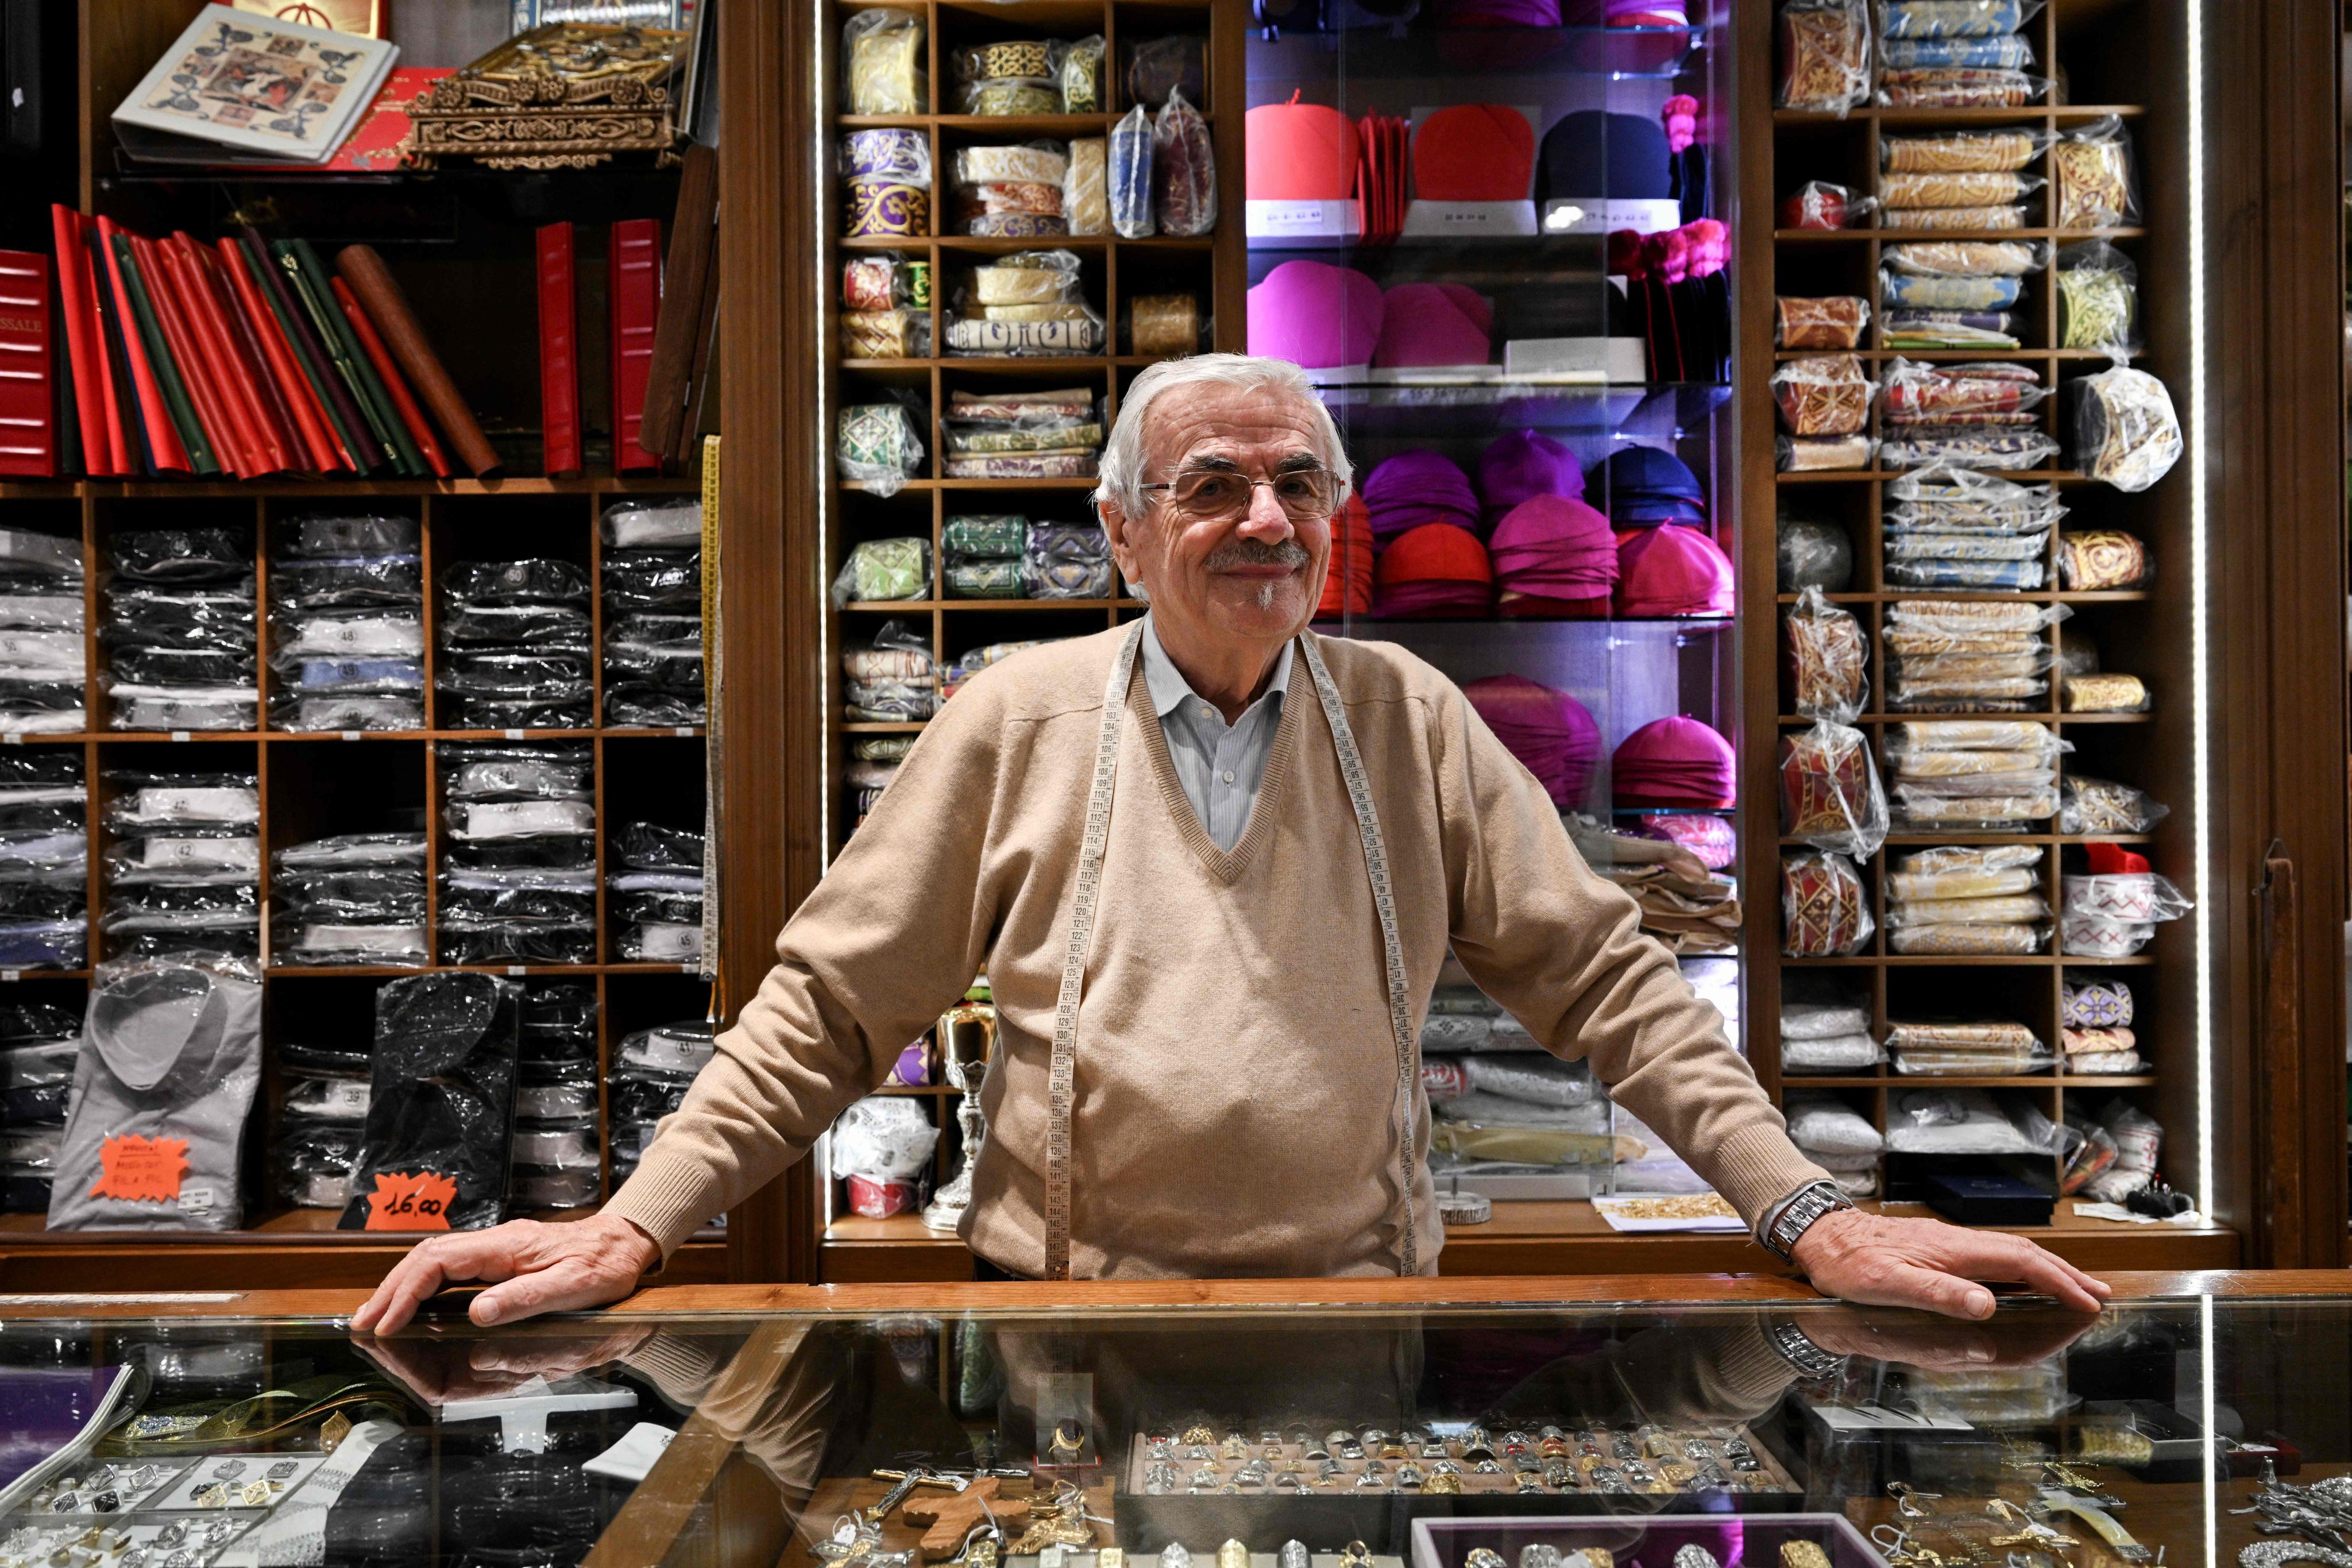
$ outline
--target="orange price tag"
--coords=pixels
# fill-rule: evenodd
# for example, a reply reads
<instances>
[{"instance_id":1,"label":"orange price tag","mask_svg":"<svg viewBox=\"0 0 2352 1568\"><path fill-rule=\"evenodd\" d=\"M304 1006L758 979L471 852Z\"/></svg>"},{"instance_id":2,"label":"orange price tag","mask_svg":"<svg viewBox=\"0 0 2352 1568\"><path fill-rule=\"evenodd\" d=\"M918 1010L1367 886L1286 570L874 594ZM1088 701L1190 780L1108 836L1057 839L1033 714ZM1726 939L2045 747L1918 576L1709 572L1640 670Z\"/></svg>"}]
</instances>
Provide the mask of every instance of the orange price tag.
<instances>
[{"instance_id":1,"label":"orange price tag","mask_svg":"<svg viewBox=\"0 0 2352 1568\"><path fill-rule=\"evenodd\" d=\"M455 1180L432 1172L378 1173L374 1189L369 1195L369 1210L363 1229L413 1231L450 1229L446 1212L457 1196Z\"/></svg>"},{"instance_id":2,"label":"orange price tag","mask_svg":"<svg viewBox=\"0 0 2352 1568\"><path fill-rule=\"evenodd\" d=\"M177 1202L188 1167L186 1140L123 1134L104 1138L101 1146L102 1174L87 1195L126 1201Z\"/></svg>"}]
</instances>

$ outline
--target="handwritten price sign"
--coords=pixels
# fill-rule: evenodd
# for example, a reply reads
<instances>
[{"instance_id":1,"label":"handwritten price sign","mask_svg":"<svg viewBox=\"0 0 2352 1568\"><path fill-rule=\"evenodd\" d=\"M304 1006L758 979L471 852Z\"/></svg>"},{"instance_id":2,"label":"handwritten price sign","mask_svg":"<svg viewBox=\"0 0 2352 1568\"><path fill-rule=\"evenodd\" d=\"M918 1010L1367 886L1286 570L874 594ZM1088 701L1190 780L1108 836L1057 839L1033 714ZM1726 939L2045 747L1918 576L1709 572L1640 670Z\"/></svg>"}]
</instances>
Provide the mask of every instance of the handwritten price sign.
<instances>
[{"instance_id":1,"label":"handwritten price sign","mask_svg":"<svg viewBox=\"0 0 2352 1568\"><path fill-rule=\"evenodd\" d=\"M364 1228L370 1230L449 1230L448 1210L458 1195L454 1179L436 1173L425 1172L414 1173L381 1173L376 1176Z\"/></svg>"},{"instance_id":2,"label":"handwritten price sign","mask_svg":"<svg viewBox=\"0 0 2352 1568\"><path fill-rule=\"evenodd\" d=\"M186 1140L120 1133L103 1140L100 1150L101 1175L87 1195L125 1201L177 1202L188 1167Z\"/></svg>"}]
</instances>

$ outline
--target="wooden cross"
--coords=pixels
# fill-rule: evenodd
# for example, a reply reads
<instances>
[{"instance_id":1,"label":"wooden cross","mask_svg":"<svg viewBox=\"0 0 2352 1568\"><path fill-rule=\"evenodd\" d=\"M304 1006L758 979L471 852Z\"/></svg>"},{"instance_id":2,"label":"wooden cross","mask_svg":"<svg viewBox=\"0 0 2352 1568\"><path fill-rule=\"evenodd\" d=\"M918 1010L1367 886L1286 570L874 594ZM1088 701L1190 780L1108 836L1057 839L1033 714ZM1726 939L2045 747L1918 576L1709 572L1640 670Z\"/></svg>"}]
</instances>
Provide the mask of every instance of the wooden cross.
<instances>
[{"instance_id":1,"label":"wooden cross","mask_svg":"<svg viewBox=\"0 0 2352 1568\"><path fill-rule=\"evenodd\" d=\"M1029 1499L1008 1500L1000 1497L1001 1479L982 1476L955 1494L909 1498L901 1513L909 1523L929 1525L919 1542L920 1554L927 1563L954 1558L972 1528L992 1516L997 1524L1010 1533L1018 1531L1027 1521L1033 1507Z\"/></svg>"}]
</instances>

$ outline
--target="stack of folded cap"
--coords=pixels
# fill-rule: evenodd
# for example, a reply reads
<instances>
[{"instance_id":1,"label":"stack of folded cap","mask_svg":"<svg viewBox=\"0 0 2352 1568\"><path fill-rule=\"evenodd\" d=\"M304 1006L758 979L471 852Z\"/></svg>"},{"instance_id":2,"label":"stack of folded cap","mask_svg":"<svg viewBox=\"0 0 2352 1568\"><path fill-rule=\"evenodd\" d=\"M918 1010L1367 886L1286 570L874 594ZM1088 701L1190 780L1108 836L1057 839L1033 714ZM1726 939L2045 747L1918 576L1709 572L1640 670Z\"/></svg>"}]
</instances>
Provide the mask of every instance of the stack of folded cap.
<instances>
[{"instance_id":1,"label":"stack of folded cap","mask_svg":"<svg viewBox=\"0 0 2352 1568\"><path fill-rule=\"evenodd\" d=\"M1475 531L1481 523L1479 498L1461 468L1443 454L1428 450L1412 450L1392 457L1377 465L1362 481L1361 493L1375 541L1382 546L1407 531L1429 523L1446 523Z\"/></svg>"},{"instance_id":2,"label":"stack of folded cap","mask_svg":"<svg viewBox=\"0 0 2352 1568\"><path fill-rule=\"evenodd\" d=\"M594 989L583 984L538 983L525 988L520 1007L514 1110L516 1121L508 1193L510 1206L524 1209L579 1207L597 1200L602 1151L598 1125L595 1045L597 1005Z\"/></svg>"},{"instance_id":3,"label":"stack of folded cap","mask_svg":"<svg viewBox=\"0 0 2352 1568\"><path fill-rule=\"evenodd\" d=\"M1493 594L1493 571L1485 547L1469 529L1445 522L1429 522L1410 529L1381 552L1377 562L1373 615L1380 618L1407 618L1483 615L1490 608Z\"/></svg>"},{"instance_id":4,"label":"stack of folded cap","mask_svg":"<svg viewBox=\"0 0 2352 1568\"><path fill-rule=\"evenodd\" d=\"M1477 488L1484 503L1484 528L1490 531L1512 509L1538 496L1582 499L1585 478L1573 452L1564 444L1532 428L1504 433L1489 443L1479 457Z\"/></svg>"},{"instance_id":5,"label":"stack of folded cap","mask_svg":"<svg viewBox=\"0 0 2352 1568\"><path fill-rule=\"evenodd\" d=\"M2066 612L2064 606L2043 606L2021 601L1949 601L1900 600L1888 606L1884 632L1888 656L1887 702L1891 709L1919 711L2018 712L2036 707L2048 689L2047 672L2057 656L2043 637L2043 627Z\"/></svg>"},{"instance_id":6,"label":"stack of folded cap","mask_svg":"<svg viewBox=\"0 0 2352 1568\"><path fill-rule=\"evenodd\" d=\"M1317 609L1317 618L1370 615L1373 602L1374 552L1370 513L1360 494L1350 494L1340 511L1331 520L1332 541L1321 599Z\"/></svg>"},{"instance_id":7,"label":"stack of folded cap","mask_svg":"<svg viewBox=\"0 0 2352 1568\"><path fill-rule=\"evenodd\" d=\"M620 961L669 963L699 968L704 961L705 837L700 831L635 821L620 826L610 844L611 864L616 868L608 877L609 910L616 923L615 952Z\"/></svg>"},{"instance_id":8,"label":"stack of folded cap","mask_svg":"<svg viewBox=\"0 0 2352 1568\"><path fill-rule=\"evenodd\" d=\"M1613 526L1621 530L1648 527L1662 523L1702 524L1706 517L1705 491L1698 479L1677 456L1662 448L1633 445L1619 447L1600 467L1594 478L1601 494L1596 499L1606 510Z\"/></svg>"},{"instance_id":9,"label":"stack of folded cap","mask_svg":"<svg viewBox=\"0 0 2352 1568\"><path fill-rule=\"evenodd\" d=\"M12 969L84 967L87 956L88 832L83 757L79 747L69 750L16 746L0 752L0 964Z\"/></svg>"},{"instance_id":10,"label":"stack of folded cap","mask_svg":"<svg viewBox=\"0 0 2352 1568\"><path fill-rule=\"evenodd\" d=\"M248 538L236 529L193 528L131 531L116 535L112 548L114 577L107 591L107 620L100 634L110 655L111 726L121 731L244 731L256 727L258 672L255 578Z\"/></svg>"},{"instance_id":11,"label":"stack of folded cap","mask_svg":"<svg viewBox=\"0 0 2352 1568\"><path fill-rule=\"evenodd\" d=\"M1892 727L1884 749L1892 771L1893 812L1898 825L1913 828L1987 831L2016 828L2056 816L2060 804L2055 762L2064 746L2048 727L2026 721L1972 720L1905 722Z\"/></svg>"},{"instance_id":12,"label":"stack of folded cap","mask_svg":"<svg viewBox=\"0 0 2352 1568\"><path fill-rule=\"evenodd\" d=\"M1707 869L1690 850L1663 838L1591 826L1579 818L1567 818L1572 839L1591 868L1628 893L1639 907L1641 929L1680 955L1722 953L1735 951L1744 914L1734 879Z\"/></svg>"},{"instance_id":13,"label":"stack of folded cap","mask_svg":"<svg viewBox=\"0 0 2352 1568\"><path fill-rule=\"evenodd\" d=\"M605 546L599 564L604 607L605 721L616 727L677 727L701 724L706 712L701 567L702 510L698 500L624 500L607 509L602 521Z\"/></svg>"},{"instance_id":14,"label":"stack of folded cap","mask_svg":"<svg viewBox=\"0 0 2352 1568\"><path fill-rule=\"evenodd\" d=\"M1727 557L1709 535L1679 524L1663 523L1654 528L1637 529L1621 537L1615 612L1626 618L1724 616L1731 616L1735 602L1735 574Z\"/></svg>"},{"instance_id":15,"label":"stack of folded cap","mask_svg":"<svg viewBox=\"0 0 2352 1568\"><path fill-rule=\"evenodd\" d=\"M443 963L585 963L595 958L595 905L593 761L585 742L528 745L445 743L440 749L446 826L439 913L439 941Z\"/></svg>"},{"instance_id":16,"label":"stack of folded cap","mask_svg":"<svg viewBox=\"0 0 2352 1568\"><path fill-rule=\"evenodd\" d=\"M695 1077L714 1053L711 1025L700 1019L686 1019L631 1034L621 1042L608 1082L614 1183L616 1187L633 1173L660 1120L677 1109Z\"/></svg>"},{"instance_id":17,"label":"stack of folded cap","mask_svg":"<svg viewBox=\"0 0 2352 1568\"><path fill-rule=\"evenodd\" d=\"M416 519L386 515L324 516L294 518L278 531L270 574L271 667L278 679L270 714L274 727L290 731L412 730L424 728L424 655L421 529Z\"/></svg>"},{"instance_id":18,"label":"stack of folded cap","mask_svg":"<svg viewBox=\"0 0 2352 1568\"><path fill-rule=\"evenodd\" d=\"M1888 584L1908 587L2036 590L2045 584L2048 536L2067 511L2051 485L2023 485L1946 462L1917 468L1889 483L1883 523L1885 574Z\"/></svg>"},{"instance_id":19,"label":"stack of folded cap","mask_svg":"<svg viewBox=\"0 0 2352 1568\"><path fill-rule=\"evenodd\" d=\"M273 963L292 965L357 965L422 966L430 960L426 927L426 843L423 831L337 835L289 847L273 854Z\"/></svg>"},{"instance_id":20,"label":"stack of folded cap","mask_svg":"<svg viewBox=\"0 0 2352 1568\"><path fill-rule=\"evenodd\" d=\"M1466 286L1454 283L1413 283L1389 289L1383 303L1382 326L1373 356L1373 366L1385 369L1426 368L1485 365L1491 360L1494 317L1492 302Z\"/></svg>"},{"instance_id":21,"label":"stack of folded cap","mask_svg":"<svg viewBox=\"0 0 2352 1568\"><path fill-rule=\"evenodd\" d=\"M1306 259L1284 261L1247 291L1248 344L1251 354L1287 360L1311 371L1369 366L1382 332L1385 302L1379 286L1357 269Z\"/></svg>"},{"instance_id":22,"label":"stack of folded cap","mask_svg":"<svg viewBox=\"0 0 2352 1568\"><path fill-rule=\"evenodd\" d=\"M442 728L494 730L589 727L593 723L592 637L587 573L575 562L545 558L506 561L463 561L443 571L437 634L444 655L436 684L444 700L437 716Z\"/></svg>"},{"instance_id":23,"label":"stack of folded cap","mask_svg":"<svg viewBox=\"0 0 2352 1568\"><path fill-rule=\"evenodd\" d=\"M168 773L118 768L106 774L115 792L105 822L114 842L105 852L107 891L100 925L112 957L205 952L250 957L259 954L259 804L257 774L249 773Z\"/></svg>"},{"instance_id":24,"label":"stack of folded cap","mask_svg":"<svg viewBox=\"0 0 2352 1568\"><path fill-rule=\"evenodd\" d=\"M1540 782L1556 805L1568 809L1580 803L1601 754L1601 738L1598 725L1586 708L1570 694L1512 673L1472 681L1463 689L1473 708L1515 757Z\"/></svg>"},{"instance_id":25,"label":"stack of folded cap","mask_svg":"<svg viewBox=\"0 0 2352 1568\"><path fill-rule=\"evenodd\" d=\"M1737 760L1730 743L1707 723L1685 716L1669 716L1638 728L1617 747L1612 762L1614 804L1619 807L1721 809L1736 805Z\"/></svg>"},{"instance_id":26,"label":"stack of folded cap","mask_svg":"<svg viewBox=\"0 0 2352 1568\"><path fill-rule=\"evenodd\" d=\"M1890 1026L1885 1042L1898 1074L2008 1076L2040 1071L2051 1066L2053 1053L2025 1026L2011 1020L1895 1023Z\"/></svg>"},{"instance_id":27,"label":"stack of folded cap","mask_svg":"<svg viewBox=\"0 0 2352 1568\"><path fill-rule=\"evenodd\" d=\"M1540 494L1519 503L1496 525L1489 546L1501 613L1509 616L1607 617L1621 569L1618 545L1605 517L1579 500Z\"/></svg>"},{"instance_id":28,"label":"stack of folded cap","mask_svg":"<svg viewBox=\"0 0 2352 1568\"><path fill-rule=\"evenodd\" d=\"M0 734L69 732L86 728L83 561L79 539L6 527L0 530Z\"/></svg>"},{"instance_id":29,"label":"stack of folded cap","mask_svg":"<svg viewBox=\"0 0 2352 1568\"><path fill-rule=\"evenodd\" d=\"M1888 926L1893 951L1906 954L2030 954L2041 952L2048 935L2048 904L2041 893L2042 849L2036 846L1944 847L1905 855L1888 880Z\"/></svg>"}]
</instances>

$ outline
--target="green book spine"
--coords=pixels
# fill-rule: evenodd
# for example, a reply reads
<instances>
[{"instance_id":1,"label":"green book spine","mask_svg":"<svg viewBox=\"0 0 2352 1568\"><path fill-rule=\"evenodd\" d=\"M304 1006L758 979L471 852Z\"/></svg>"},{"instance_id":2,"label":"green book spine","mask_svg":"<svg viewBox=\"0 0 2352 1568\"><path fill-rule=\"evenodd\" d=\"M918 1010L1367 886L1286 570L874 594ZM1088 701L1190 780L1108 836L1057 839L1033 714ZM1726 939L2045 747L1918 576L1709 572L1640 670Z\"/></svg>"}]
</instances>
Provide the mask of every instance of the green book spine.
<instances>
[{"instance_id":1,"label":"green book spine","mask_svg":"<svg viewBox=\"0 0 2352 1568\"><path fill-rule=\"evenodd\" d=\"M276 263L256 242L232 237L229 242L233 253L247 270L262 300L275 317L288 346L314 395L320 410L341 447L364 474L372 447L366 432L351 430L340 414L337 400L331 395L326 378L335 374L331 366L316 363L298 322L289 314L287 302L273 285L271 271Z\"/></svg>"},{"instance_id":2,"label":"green book spine","mask_svg":"<svg viewBox=\"0 0 2352 1568\"><path fill-rule=\"evenodd\" d=\"M125 237L115 235L113 241L137 326L151 365L194 472L201 476L217 475L223 471L207 441L156 318L144 279L138 268L135 251Z\"/></svg>"},{"instance_id":3,"label":"green book spine","mask_svg":"<svg viewBox=\"0 0 2352 1568\"><path fill-rule=\"evenodd\" d=\"M415 478L428 473L356 336L327 286L325 268L305 239L273 241L273 247L293 279L319 332L369 423L373 436L400 474Z\"/></svg>"}]
</instances>

